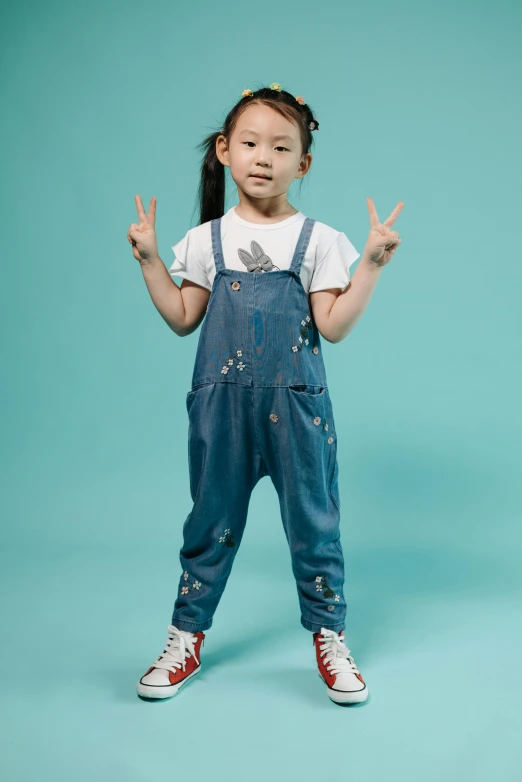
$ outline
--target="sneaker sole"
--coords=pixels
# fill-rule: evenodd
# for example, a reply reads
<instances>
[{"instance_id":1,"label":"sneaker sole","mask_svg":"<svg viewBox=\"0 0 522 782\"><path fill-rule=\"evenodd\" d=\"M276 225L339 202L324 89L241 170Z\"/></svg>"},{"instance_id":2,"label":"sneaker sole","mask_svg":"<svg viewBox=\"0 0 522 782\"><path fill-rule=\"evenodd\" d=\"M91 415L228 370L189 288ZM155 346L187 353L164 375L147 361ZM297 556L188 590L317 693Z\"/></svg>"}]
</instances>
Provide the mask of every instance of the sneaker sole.
<instances>
[{"instance_id":1,"label":"sneaker sole","mask_svg":"<svg viewBox=\"0 0 522 782\"><path fill-rule=\"evenodd\" d=\"M147 685L140 682L136 685L137 693L140 698L151 699L165 699L173 696L189 681L201 670L201 665L179 683L174 685L163 686Z\"/></svg>"},{"instance_id":2,"label":"sneaker sole","mask_svg":"<svg viewBox=\"0 0 522 782\"><path fill-rule=\"evenodd\" d=\"M366 685L363 689L356 691L339 691L330 689L319 672L318 674L320 679L326 687L329 698L336 703L357 703L364 702L368 696L368 689Z\"/></svg>"}]
</instances>

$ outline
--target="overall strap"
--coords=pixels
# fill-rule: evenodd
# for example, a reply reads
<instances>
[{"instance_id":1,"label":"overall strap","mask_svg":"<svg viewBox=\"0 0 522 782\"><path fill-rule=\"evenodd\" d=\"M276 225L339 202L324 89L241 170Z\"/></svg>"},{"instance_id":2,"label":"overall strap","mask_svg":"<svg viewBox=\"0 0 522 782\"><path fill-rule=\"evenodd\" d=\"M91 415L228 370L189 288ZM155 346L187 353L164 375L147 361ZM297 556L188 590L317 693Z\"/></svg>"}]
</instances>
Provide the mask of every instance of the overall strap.
<instances>
[{"instance_id":1,"label":"overall strap","mask_svg":"<svg viewBox=\"0 0 522 782\"><path fill-rule=\"evenodd\" d=\"M224 262L221 238L221 218L217 218L212 220L211 221L211 231L213 254L216 271L226 268Z\"/></svg>"},{"instance_id":2,"label":"overall strap","mask_svg":"<svg viewBox=\"0 0 522 782\"><path fill-rule=\"evenodd\" d=\"M307 217L304 222L299 236L290 268L297 276L300 272L301 265L306 253L313 228L316 221Z\"/></svg>"}]
</instances>

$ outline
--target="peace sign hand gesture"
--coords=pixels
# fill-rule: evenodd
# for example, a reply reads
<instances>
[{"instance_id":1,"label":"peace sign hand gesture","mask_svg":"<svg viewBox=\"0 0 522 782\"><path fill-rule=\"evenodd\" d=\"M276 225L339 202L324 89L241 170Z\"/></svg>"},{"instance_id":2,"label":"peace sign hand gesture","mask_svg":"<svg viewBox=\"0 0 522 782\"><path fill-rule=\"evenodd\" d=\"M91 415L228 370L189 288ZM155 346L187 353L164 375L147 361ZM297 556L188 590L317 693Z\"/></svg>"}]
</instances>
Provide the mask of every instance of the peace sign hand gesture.
<instances>
[{"instance_id":1,"label":"peace sign hand gesture","mask_svg":"<svg viewBox=\"0 0 522 782\"><path fill-rule=\"evenodd\" d=\"M389 230L400 213L405 203L400 201L386 220L381 224L375 207L371 198L367 198L367 202L370 218L370 230L368 239L365 248L366 257L372 262L379 266L383 266L388 263L398 247L401 243L398 232Z\"/></svg>"},{"instance_id":2,"label":"peace sign hand gesture","mask_svg":"<svg viewBox=\"0 0 522 782\"><path fill-rule=\"evenodd\" d=\"M148 213L146 214L140 197L138 194L135 198L138 215L140 220L140 224L132 223L129 227L127 237L129 242L132 246L132 251L135 258L142 264L151 262L154 258L158 257L158 252L155 228L156 204L156 198L153 197L150 204Z\"/></svg>"}]
</instances>

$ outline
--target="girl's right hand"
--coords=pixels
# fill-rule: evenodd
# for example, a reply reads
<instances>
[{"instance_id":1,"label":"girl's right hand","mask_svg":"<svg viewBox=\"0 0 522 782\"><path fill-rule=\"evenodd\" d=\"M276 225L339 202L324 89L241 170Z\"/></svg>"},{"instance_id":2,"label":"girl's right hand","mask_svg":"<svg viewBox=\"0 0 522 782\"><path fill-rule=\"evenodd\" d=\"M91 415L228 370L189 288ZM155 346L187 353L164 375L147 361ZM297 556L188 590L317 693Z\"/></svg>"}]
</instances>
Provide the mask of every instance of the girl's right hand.
<instances>
[{"instance_id":1,"label":"girl's right hand","mask_svg":"<svg viewBox=\"0 0 522 782\"><path fill-rule=\"evenodd\" d=\"M156 201L155 197L152 198L149 208L148 214L146 214L139 194L135 198L138 215L140 220L139 224L134 223L129 226L127 237L129 242L132 246L132 251L135 258L142 264L146 264L152 262L158 255L155 227Z\"/></svg>"}]
</instances>

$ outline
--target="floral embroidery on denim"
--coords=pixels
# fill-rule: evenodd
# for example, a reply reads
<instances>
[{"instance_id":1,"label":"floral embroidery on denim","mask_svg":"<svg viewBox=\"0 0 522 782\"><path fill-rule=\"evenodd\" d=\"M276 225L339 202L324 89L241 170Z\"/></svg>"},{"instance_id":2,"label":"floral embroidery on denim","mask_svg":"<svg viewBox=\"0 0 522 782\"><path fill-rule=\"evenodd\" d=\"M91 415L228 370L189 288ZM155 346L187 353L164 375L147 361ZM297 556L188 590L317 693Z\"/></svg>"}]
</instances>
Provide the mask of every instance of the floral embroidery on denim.
<instances>
[{"instance_id":1,"label":"floral embroidery on denim","mask_svg":"<svg viewBox=\"0 0 522 782\"><path fill-rule=\"evenodd\" d=\"M291 347L293 352L297 352L301 350L304 346L309 344L308 334L307 330L313 330L314 326L310 315L306 315L301 321L300 335L298 339L298 344ZM314 344L312 351L314 354L318 354L318 349Z\"/></svg>"},{"instance_id":2,"label":"floral embroidery on denim","mask_svg":"<svg viewBox=\"0 0 522 782\"><path fill-rule=\"evenodd\" d=\"M231 285L232 289L235 291L240 289L240 282L238 281L234 281Z\"/></svg>"},{"instance_id":3,"label":"floral embroidery on denim","mask_svg":"<svg viewBox=\"0 0 522 782\"><path fill-rule=\"evenodd\" d=\"M269 417L271 421L276 422L278 421L278 417L275 413L271 413Z\"/></svg>"},{"instance_id":4,"label":"floral embroidery on denim","mask_svg":"<svg viewBox=\"0 0 522 782\"><path fill-rule=\"evenodd\" d=\"M228 547L232 547L236 544L233 538L234 533L231 533L230 529L226 529L224 532L224 535L219 538L219 543L223 543L223 544Z\"/></svg>"},{"instance_id":5,"label":"floral embroidery on denim","mask_svg":"<svg viewBox=\"0 0 522 782\"><path fill-rule=\"evenodd\" d=\"M195 580L191 587L188 582L181 587L181 594L187 596L191 589L195 589L199 590L201 586L201 581L197 581ZM186 569L182 576L186 582L189 580L189 575Z\"/></svg>"},{"instance_id":6,"label":"floral embroidery on denim","mask_svg":"<svg viewBox=\"0 0 522 782\"><path fill-rule=\"evenodd\" d=\"M201 582L195 580L191 587L187 584L183 585L181 589L181 595L188 594L191 589L199 590L201 586ZM183 575L185 582L188 582L189 576L188 572L186 570Z\"/></svg>"},{"instance_id":7,"label":"floral embroidery on denim","mask_svg":"<svg viewBox=\"0 0 522 782\"><path fill-rule=\"evenodd\" d=\"M329 427L326 418L322 418L319 416L315 416L313 420L314 425L318 426L322 422L323 425L320 432L324 432L328 431ZM329 436L327 440L328 444L332 444L334 440L333 436Z\"/></svg>"},{"instance_id":8,"label":"floral embroidery on denim","mask_svg":"<svg viewBox=\"0 0 522 782\"><path fill-rule=\"evenodd\" d=\"M235 360L239 359L242 355L242 350L238 349L236 352L236 356L230 357L227 359L221 371L222 374L227 374L230 366L233 366ZM246 365L242 361L238 361L236 367L239 371L243 371Z\"/></svg>"},{"instance_id":9,"label":"floral embroidery on denim","mask_svg":"<svg viewBox=\"0 0 522 782\"><path fill-rule=\"evenodd\" d=\"M316 590L323 593L324 598L330 598L335 596L335 592L331 589L328 583L325 575L316 577ZM324 586L326 589L323 590Z\"/></svg>"}]
</instances>

